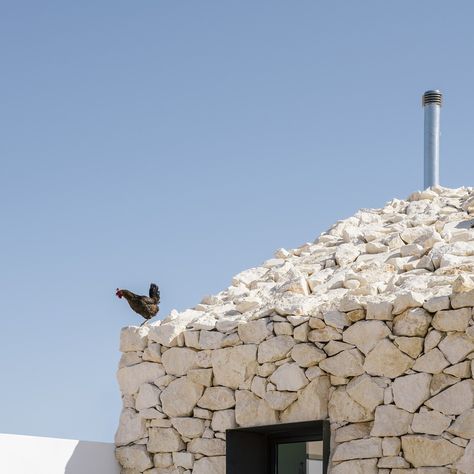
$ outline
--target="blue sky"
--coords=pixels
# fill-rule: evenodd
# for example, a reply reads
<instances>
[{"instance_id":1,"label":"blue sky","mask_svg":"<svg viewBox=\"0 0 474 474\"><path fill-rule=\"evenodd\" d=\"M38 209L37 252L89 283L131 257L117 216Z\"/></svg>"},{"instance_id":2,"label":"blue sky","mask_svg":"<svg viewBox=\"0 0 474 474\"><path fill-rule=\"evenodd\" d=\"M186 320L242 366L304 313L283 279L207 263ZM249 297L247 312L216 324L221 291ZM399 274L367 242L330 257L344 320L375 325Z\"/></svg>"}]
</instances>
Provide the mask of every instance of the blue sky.
<instances>
[{"instance_id":1,"label":"blue sky","mask_svg":"<svg viewBox=\"0 0 474 474\"><path fill-rule=\"evenodd\" d=\"M117 285L142 293L153 279L162 291L161 315L195 305L204 295L225 289L234 274L268 259L277 247L294 247L313 239L335 221L353 214L359 207L378 207L393 197L402 198L422 186L422 92L438 87L446 94L442 117L441 184L449 186L473 185L474 115L474 50L473 7L471 2L412 1L384 2L247 0L231 1L32 1L0 1L0 210L0 290L2 319L0 334L0 432L112 441L121 404L115 377L120 327L141 321L113 295Z\"/></svg>"}]
</instances>

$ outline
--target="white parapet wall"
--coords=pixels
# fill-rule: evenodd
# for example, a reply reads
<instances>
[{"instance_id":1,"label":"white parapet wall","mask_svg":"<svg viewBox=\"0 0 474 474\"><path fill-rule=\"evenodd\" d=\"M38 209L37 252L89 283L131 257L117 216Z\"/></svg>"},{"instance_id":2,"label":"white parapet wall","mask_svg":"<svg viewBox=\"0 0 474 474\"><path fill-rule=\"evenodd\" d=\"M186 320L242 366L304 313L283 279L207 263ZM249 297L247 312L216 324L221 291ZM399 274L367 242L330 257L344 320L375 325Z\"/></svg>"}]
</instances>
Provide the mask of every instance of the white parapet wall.
<instances>
[{"instance_id":1,"label":"white parapet wall","mask_svg":"<svg viewBox=\"0 0 474 474\"><path fill-rule=\"evenodd\" d=\"M120 474L120 469L114 454L114 445L110 443L95 442L20 435L0 434L0 473L7 474Z\"/></svg>"}]
</instances>

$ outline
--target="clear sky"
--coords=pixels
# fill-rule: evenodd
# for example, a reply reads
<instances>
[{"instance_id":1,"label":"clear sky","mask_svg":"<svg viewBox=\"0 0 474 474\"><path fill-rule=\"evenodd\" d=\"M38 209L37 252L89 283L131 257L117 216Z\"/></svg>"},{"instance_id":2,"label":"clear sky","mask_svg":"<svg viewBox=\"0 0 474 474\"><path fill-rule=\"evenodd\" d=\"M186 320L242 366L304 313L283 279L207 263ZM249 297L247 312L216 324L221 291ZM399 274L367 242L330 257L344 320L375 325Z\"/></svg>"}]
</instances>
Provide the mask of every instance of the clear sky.
<instances>
[{"instance_id":1,"label":"clear sky","mask_svg":"<svg viewBox=\"0 0 474 474\"><path fill-rule=\"evenodd\" d=\"M144 293L152 280L160 285L162 295L161 316L196 305L205 294L217 292L229 285L233 274L267 260L278 247L294 247L312 240L332 223L364 207L379 207L393 197L403 198L422 186L423 115L420 96L426 89L439 88L446 94L442 116L441 183L447 186L473 185L474 115L474 7L471 1L400 0L396 2L366 1L267 0L131 1L115 0L5 0L0 2L0 200L1 204L0 265L1 328L0 333L0 432L112 441L121 405L115 377L120 327L142 321L113 292L117 286Z\"/></svg>"}]
</instances>

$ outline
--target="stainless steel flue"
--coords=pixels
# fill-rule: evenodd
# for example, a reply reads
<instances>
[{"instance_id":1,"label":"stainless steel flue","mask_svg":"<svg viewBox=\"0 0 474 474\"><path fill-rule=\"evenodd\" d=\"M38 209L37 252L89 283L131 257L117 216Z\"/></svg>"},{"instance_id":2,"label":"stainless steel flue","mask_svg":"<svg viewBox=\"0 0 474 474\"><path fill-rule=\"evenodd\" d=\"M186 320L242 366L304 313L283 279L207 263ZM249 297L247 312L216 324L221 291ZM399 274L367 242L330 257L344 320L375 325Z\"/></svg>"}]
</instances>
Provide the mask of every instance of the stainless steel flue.
<instances>
[{"instance_id":1,"label":"stainless steel flue","mask_svg":"<svg viewBox=\"0 0 474 474\"><path fill-rule=\"evenodd\" d=\"M430 90L425 92L422 99L422 103L424 108L424 189L432 186L439 185L439 152L440 130L440 111L442 103L442 93L438 90Z\"/></svg>"}]
</instances>

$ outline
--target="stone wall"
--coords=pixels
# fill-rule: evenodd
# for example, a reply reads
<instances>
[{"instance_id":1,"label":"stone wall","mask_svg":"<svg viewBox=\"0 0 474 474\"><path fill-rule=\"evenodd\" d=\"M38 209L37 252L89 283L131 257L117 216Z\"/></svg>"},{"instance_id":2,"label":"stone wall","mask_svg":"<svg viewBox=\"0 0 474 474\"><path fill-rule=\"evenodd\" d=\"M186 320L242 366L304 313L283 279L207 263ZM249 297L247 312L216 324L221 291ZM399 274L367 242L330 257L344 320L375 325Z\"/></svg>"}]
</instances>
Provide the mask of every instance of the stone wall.
<instances>
[{"instance_id":1,"label":"stone wall","mask_svg":"<svg viewBox=\"0 0 474 474\"><path fill-rule=\"evenodd\" d=\"M474 281L474 232L469 225L474 207L473 189L452 190L439 188L413 194L407 201L393 200L381 209L361 211L334 226L314 242L292 250L281 249L263 265L238 274L230 287L217 295L206 297L193 309L171 313L164 321L122 330L120 347L122 354L118 376L124 406L116 436L117 456L126 474L223 474L225 470L225 433L228 428L329 418L331 425L331 474L412 473L474 473L474 386L472 361L474 357Z\"/></svg>"}]
</instances>

